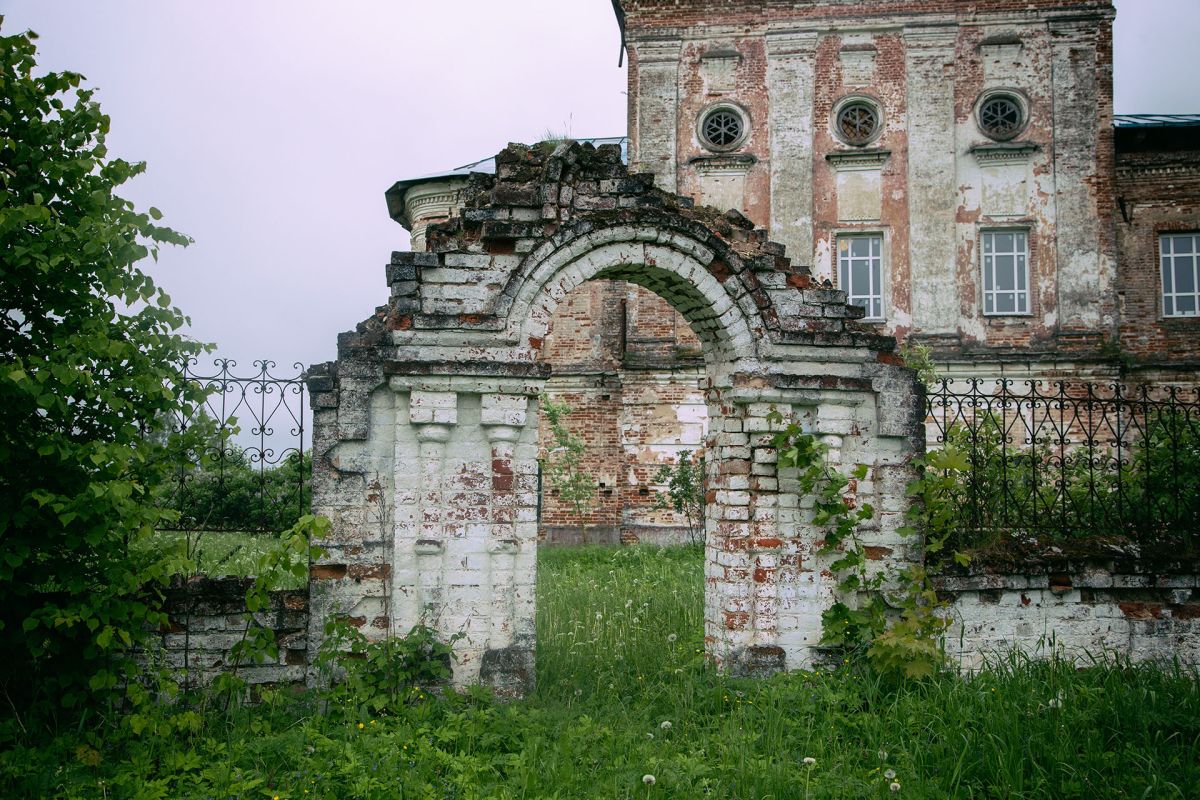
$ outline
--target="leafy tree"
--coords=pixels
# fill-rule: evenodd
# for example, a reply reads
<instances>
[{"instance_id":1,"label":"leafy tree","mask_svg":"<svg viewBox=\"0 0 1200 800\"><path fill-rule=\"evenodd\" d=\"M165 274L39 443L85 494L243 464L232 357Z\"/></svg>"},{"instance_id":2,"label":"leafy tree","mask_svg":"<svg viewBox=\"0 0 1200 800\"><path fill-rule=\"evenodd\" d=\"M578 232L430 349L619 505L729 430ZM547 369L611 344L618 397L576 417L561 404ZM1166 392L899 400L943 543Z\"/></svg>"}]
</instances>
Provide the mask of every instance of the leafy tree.
<instances>
[{"instance_id":1,"label":"leafy tree","mask_svg":"<svg viewBox=\"0 0 1200 800\"><path fill-rule=\"evenodd\" d=\"M179 363L205 348L179 334L187 319L137 265L164 244L187 245L189 238L157 223L160 211L140 212L114 192L146 167L109 156L105 142L110 123L76 72L37 74L35 34L0 36L0 180L4 188L0 217L0 524L0 646L5 654L0 680L14 706L33 699L32 690L71 705L93 692L120 687L134 671L125 650L164 619L159 610L160 591L172 567L164 554L136 545L174 516L154 504L154 490L174 468L170 448L188 445L166 441L158 430L173 411L200 401L202 389L176 380Z\"/></svg>"},{"instance_id":2,"label":"leafy tree","mask_svg":"<svg viewBox=\"0 0 1200 800\"><path fill-rule=\"evenodd\" d=\"M689 450L682 450L675 464L663 465L654 476L654 483L667 485L666 493L656 495L654 505L655 509L670 509L683 516L686 522L691 544L695 545L703 541L706 497L705 482L705 459L703 453L695 453Z\"/></svg>"},{"instance_id":3,"label":"leafy tree","mask_svg":"<svg viewBox=\"0 0 1200 800\"><path fill-rule=\"evenodd\" d=\"M547 453L545 464L546 473L551 485L556 491L561 501L568 504L582 521L595 508L598 486L595 478L582 467L583 457L586 451L586 443L566 426L565 419L572 411L567 403L557 403L544 397L543 410L549 423L554 443Z\"/></svg>"}]
</instances>

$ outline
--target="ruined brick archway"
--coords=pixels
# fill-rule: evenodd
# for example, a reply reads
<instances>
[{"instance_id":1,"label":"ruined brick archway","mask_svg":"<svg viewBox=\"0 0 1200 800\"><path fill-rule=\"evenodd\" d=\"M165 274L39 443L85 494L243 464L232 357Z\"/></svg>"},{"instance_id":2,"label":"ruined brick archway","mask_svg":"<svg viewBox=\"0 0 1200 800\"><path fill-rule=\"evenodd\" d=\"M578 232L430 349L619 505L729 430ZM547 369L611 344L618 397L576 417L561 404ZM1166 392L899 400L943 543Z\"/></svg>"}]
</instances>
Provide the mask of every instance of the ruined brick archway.
<instances>
[{"instance_id":1,"label":"ruined brick archway","mask_svg":"<svg viewBox=\"0 0 1200 800\"><path fill-rule=\"evenodd\" d=\"M661 295L688 320L702 342L708 374L710 499L706 531L706 643L710 656L724 668L749 674L811 665L823 610L832 601L833 581L815 553L820 533L808 523L803 500L774 466L766 418L772 407L794 416L829 445L832 460L869 466L868 478L853 489L882 509L871 552L901 556L896 532L911 457L920 446L921 418L913 375L893 362L893 341L860 328L842 293L810 286L807 270L793 268L778 247L737 214L724 215L653 188L650 176L627 174L616 149L565 143L550 152L513 145L497 156L497 175L471 175L464 212L444 225L429 228L427 253L395 253L387 271L392 299L356 331L339 337L339 360L315 369L310 380L314 410L314 509L332 518L335 532L325 560L313 566L311 648L316 647L326 618L344 615L374 635L403 634L415 624L429 624L447 636L457 633L455 683L485 682L508 694L524 693L533 682L536 540L537 398L545 384L546 367L537 360L554 307L574 288L591 279L619 278Z\"/></svg>"}]
</instances>

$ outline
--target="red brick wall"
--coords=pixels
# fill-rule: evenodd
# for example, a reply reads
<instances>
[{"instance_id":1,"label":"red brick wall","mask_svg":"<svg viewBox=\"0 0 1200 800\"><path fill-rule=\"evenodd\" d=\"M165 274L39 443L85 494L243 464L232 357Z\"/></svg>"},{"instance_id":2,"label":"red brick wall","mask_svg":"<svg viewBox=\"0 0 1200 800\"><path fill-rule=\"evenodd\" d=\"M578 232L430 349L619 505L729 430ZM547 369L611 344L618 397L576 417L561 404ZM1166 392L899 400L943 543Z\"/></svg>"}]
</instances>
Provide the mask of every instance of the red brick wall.
<instances>
[{"instance_id":1,"label":"red brick wall","mask_svg":"<svg viewBox=\"0 0 1200 800\"><path fill-rule=\"evenodd\" d=\"M581 518L572 506L558 498L548 475L544 476L541 537L545 541L634 541L659 527L678 528L680 521L670 512L655 511L652 479L660 466L682 449L696 450L702 436L694 419L704 417L698 383L701 374L700 343L687 322L660 297L635 285L617 281L593 281L571 292L556 309L541 358L553 368L547 394L573 408L565 420L567 427L585 442L587 449L582 466L600 485L593 509ZM554 440L546 419L542 420L540 435L543 459Z\"/></svg>"},{"instance_id":2,"label":"red brick wall","mask_svg":"<svg viewBox=\"0 0 1200 800\"><path fill-rule=\"evenodd\" d=\"M1119 201L1114 223L1120 255L1118 288L1121 311L1120 343L1122 348L1138 360L1154 366L1172 363L1200 367L1200 318L1163 318L1159 236L1171 232L1200 232L1200 144L1193 150L1160 149L1145 151L1135 145L1129 151L1117 153L1117 194ZM1200 127L1191 131L1200 141Z\"/></svg>"}]
</instances>

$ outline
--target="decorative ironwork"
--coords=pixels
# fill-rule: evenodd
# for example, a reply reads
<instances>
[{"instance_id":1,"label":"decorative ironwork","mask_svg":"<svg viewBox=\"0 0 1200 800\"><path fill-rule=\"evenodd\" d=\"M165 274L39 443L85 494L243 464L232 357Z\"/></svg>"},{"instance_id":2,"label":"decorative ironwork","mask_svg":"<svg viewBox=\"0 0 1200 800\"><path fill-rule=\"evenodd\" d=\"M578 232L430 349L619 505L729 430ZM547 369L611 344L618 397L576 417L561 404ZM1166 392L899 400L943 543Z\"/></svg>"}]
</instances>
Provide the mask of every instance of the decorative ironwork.
<instances>
[{"instance_id":1,"label":"decorative ironwork","mask_svg":"<svg viewBox=\"0 0 1200 800\"><path fill-rule=\"evenodd\" d=\"M734 146L742 137L744 129L744 124L740 115L731 110L722 108L710 112L704 120L702 127L702 135L706 143L715 148L726 148Z\"/></svg>"},{"instance_id":2,"label":"decorative ironwork","mask_svg":"<svg viewBox=\"0 0 1200 800\"><path fill-rule=\"evenodd\" d=\"M1200 389L1162 386L973 379L965 381L942 380L927 392L927 438L930 449L951 444L963 452L969 466L955 490L957 520L954 544L961 548L997 548L1018 555L1025 545L1073 547L1087 541L1134 555L1151 551L1176 554L1195 550L1200 528Z\"/></svg>"},{"instance_id":3,"label":"decorative ironwork","mask_svg":"<svg viewBox=\"0 0 1200 800\"><path fill-rule=\"evenodd\" d=\"M181 454L177 480L168 503L180 513L177 530L190 531L276 532L287 528L310 509L311 458L306 453L306 424L307 403L303 364L294 364L295 375L279 376L274 361L256 359L252 373L237 374L235 360L216 359L214 373L197 372L195 358L183 366L179 380L194 383L210 391L204 404L172 421L176 432L203 426L201 446Z\"/></svg>"},{"instance_id":4,"label":"decorative ironwork","mask_svg":"<svg viewBox=\"0 0 1200 800\"><path fill-rule=\"evenodd\" d=\"M1018 134L1024 125L1024 115L1020 103L1015 99L1007 95L995 95L986 99L980 107L979 112L979 124L982 131L991 138L1002 141L1012 138Z\"/></svg>"},{"instance_id":5,"label":"decorative ironwork","mask_svg":"<svg viewBox=\"0 0 1200 800\"><path fill-rule=\"evenodd\" d=\"M877 133L879 126L879 116L877 111L870 103L863 101L857 101L846 104L838 113L836 124L839 135L846 143L853 145L864 145L870 142Z\"/></svg>"}]
</instances>

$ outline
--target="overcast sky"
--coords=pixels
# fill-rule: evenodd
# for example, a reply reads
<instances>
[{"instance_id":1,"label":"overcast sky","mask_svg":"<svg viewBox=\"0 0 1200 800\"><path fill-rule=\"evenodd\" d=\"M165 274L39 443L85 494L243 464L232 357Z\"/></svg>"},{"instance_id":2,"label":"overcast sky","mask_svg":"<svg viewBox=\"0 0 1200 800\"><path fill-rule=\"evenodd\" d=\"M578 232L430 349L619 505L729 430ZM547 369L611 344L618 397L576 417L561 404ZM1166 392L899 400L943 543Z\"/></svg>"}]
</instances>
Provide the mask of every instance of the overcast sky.
<instances>
[{"instance_id":1,"label":"overcast sky","mask_svg":"<svg viewBox=\"0 0 1200 800\"><path fill-rule=\"evenodd\" d=\"M508 141L537 141L548 131L582 137L625 133L625 68L618 68L618 32L609 0L467 0L318 3L311 0L195 0L186 3L151 0L0 0L5 32L28 28L38 31L42 66L83 72L113 121L109 144L114 155L149 162L148 172L124 192L143 208L152 204L163 210L166 223L196 239L191 247L167 251L150 271L192 319L192 334L246 365L255 357L310 364L334 358L337 333L351 328L387 299L383 268L392 250L408 248L407 233L387 217L383 191L395 180L453 167L493 154ZM1200 113L1195 57L1200 35L1200 0L1119 0L1115 37L1116 112Z\"/></svg>"}]
</instances>

